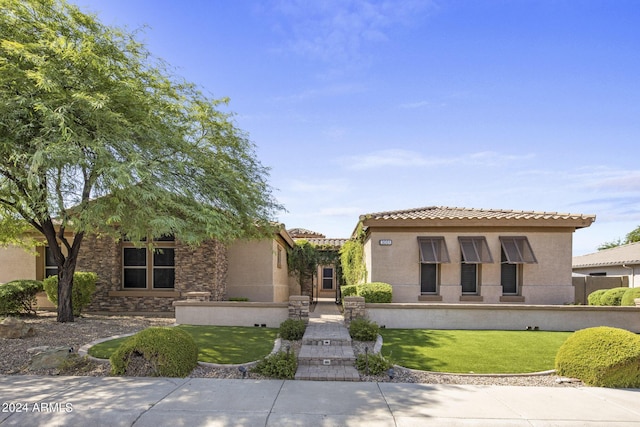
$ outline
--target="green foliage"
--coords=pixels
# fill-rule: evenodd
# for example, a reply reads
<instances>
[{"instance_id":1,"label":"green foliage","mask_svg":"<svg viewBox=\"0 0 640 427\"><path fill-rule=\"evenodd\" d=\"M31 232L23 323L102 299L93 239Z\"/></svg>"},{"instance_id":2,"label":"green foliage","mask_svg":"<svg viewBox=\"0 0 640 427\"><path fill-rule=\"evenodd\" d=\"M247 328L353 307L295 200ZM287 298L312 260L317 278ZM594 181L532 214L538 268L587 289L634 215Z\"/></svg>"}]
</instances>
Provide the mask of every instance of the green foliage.
<instances>
[{"instance_id":1,"label":"green foliage","mask_svg":"<svg viewBox=\"0 0 640 427\"><path fill-rule=\"evenodd\" d=\"M620 287L614 288L608 290L601 295L600 300L600 305L607 306L620 306L621 300L624 294L629 288L627 287Z\"/></svg>"},{"instance_id":2,"label":"green foliage","mask_svg":"<svg viewBox=\"0 0 640 427\"><path fill-rule=\"evenodd\" d=\"M0 315L17 315L31 313L35 314L36 294L44 289L42 282L34 280L17 280L4 284L0 284Z\"/></svg>"},{"instance_id":3,"label":"green foliage","mask_svg":"<svg viewBox=\"0 0 640 427\"><path fill-rule=\"evenodd\" d=\"M91 302L91 298L96 290L97 274L92 272L75 272L73 277L72 302L73 312L74 316L79 316L83 308L84 308ZM58 276L54 275L47 278L43 281L44 289L47 295L47 297L54 305L58 305Z\"/></svg>"},{"instance_id":4,"label":"green foliage","mask_svg":"<svg viewBox=\"0 0 640 427\"><path fill-rule=\"evenodd\" d=\"M602 305L601 301L601 297L609 290L607 289L600 289L593 292L588 295L588 305L591 305L598 306Z\"/></svg>"},{"instance_id":5,"label":"green foliage","mask_svg":"<svg viewBox=\"0 0 640 427\"><path fill-rule=\"evenodd\" d=\"M343 298L349 296L357 296L357 285L345 285L341 287L341 294Z\"/></svg>"},{"instance_id":6,"label":"green foliage","mask_svg":"<svg viewBox=\"0 0 640 427\"><path fill-rule=\"evenodd\" d=\"M297 361L294 352L288 352L281 351L270 355L258 362L250 371L272 378L283 379L294 379L297 368Z\"/></svg>"},{"instance_id":7,"label":"green foliage","mask_svg":"<svg viewBox=\"0 0 640 427\"><path fill-rule=\"evenodd\" d=\"M365 298L365 303L392 303L392 287L390 284L379 282L373 282L371 283L361 284L357 286L357 295Z\"/></svg>"},{"instance_id":8,"label":"green foliage","mask_svg":"<svg viewBox=\"0 0 640 427\"><path fill-rule=\"evenodd\" d=\"M379 326L374 322L367 319L362 318L358 318L350 322L349 328L349 332L352 339L359 341L376 341L379 333Z\"/></svg>"},{"instance_id":9,"label":"green foliage","mask_svg":"<svg viewBox=\"0 0 640 427\"><path fill-rule=\"evenodd\" d=\"M288 269L289 273L298 279L301 291L305 280L311 278L316 275L319 262L319 254L315 246L306 240L298 240L292 249L288 249L287 259Z\"/></svg>"},{"instance_id":10,"label":"green foliage","mask_svg":"<svg viewBox=\"0 0 640 427\"><path fill-rule=\"evenodd\" d=\"M370 375L378 375L383 373L389 370L393 365L391 361L380 354L359 354L356 360L356 368L362 373L366 374L367 368Z\"/></svg>"},{"instance_id":11,"label":"green foliage","mask_svg":"<svg viewBox=\"0 0 640 427\"><path fill-rule=\"evenodd\" d=\"M621 300L620 305L623 306L635 306L635 301L633 300L640 298L640 288L627 288L627 290L624 294Z\"/></svg>"},{"instance_id":12,"label":"green foliage","mask_svg":"<svg viewBox=\"0 0 640 427\"><path fill-rule=\"evenodd\" d=\"M560 348L556 356L555 365L559 375L578 378L588 385L600 387L631 388L640 387L640 337L626 330L608 327L596 327L578 331L572 334Z\"/></svg>"},{"instance_id":13,"label":"green foliage","mask_svg":"<svg viewBox=\"0 0 640 427\"><path fill-rule=\"evenodd\" d=\"M298 319L287 319L280 324L279 333L280 337L285 340L289 340L293 341L297 340L301 340L303 336L306 329L306 324L304 320Z\"/></svg>"},{"instance_id":14,"label":"green foliage","mask_svg":"<svg viewBox=\"0 0 640 427\"><path fill-rule=\"evenodd\" d=\"M230 296L229 301L242 302L248 302L249 300L249 298L247 297L231 297Z\"/></svg>"},{"instance_id":15,"label":"green foliage","mask_svg":"<svg viewBox=\"0 0 640 427\"><path fill-rule=\"evenodd\" d=\"M112 375L132 375L128 370L132 358L143 357L150 371L144 373L152 376L175 377L185 377L197 366L198 348L192 337L185 331L177 328L163 327L152 327L144 330L134 335L122 343L120 347L110 357Z\"/></svg>"},{"instance_id":16,"label":"green foliage","mask_svg":"<svg viewBox=\"0 0 640 427\"><path fill-rule=\"evenodd\" d=\"M221 111L229 100L209 98L197 86L171 74L168 65L152 56L134 34L101 24L95 17L62 0L3 0L0 4L0 114L2 120L0 146L0 242L15 237L25 222L45 237L61 272L60 284L64 298L58 309L58 321L72 321L70 283L84 234L110 235L118 240L124 234L136 241L143 238L174 234L184 243L195 245L213 237L222 242L239 238L269 236L273 234L272 217L283 207L274 200L268 181L268 171L256 158L254 145L234 123L231 115ZM74 231L72 238L64 232L68 229ZM59 251L58 243L67 250Z\"/></svg>"},{"instance_id":17,"label":"green foliage","mask_svg":"<svg viewBox=\"0 0 640 427\"><path fill-rule=\"evenodd\" d=\"M340 257L342 268L344 281L346 285L355 285L365 280L367 274L365 261L364 258L364 245L365 233L362 226L362 223L359 223L356 229L354 237L346 242L340 249Z\"/></svg>"}]
</instances>

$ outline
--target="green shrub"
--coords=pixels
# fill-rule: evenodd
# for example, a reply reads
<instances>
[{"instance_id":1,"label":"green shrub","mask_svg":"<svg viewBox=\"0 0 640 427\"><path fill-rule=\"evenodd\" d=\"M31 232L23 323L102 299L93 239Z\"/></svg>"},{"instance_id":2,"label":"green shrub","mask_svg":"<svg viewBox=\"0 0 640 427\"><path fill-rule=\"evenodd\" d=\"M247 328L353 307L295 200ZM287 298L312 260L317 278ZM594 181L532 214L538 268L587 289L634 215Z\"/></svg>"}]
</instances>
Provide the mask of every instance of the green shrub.
<instances>
[{"instance_id":1,"label":"green shrub","mask_svg":"<svg viewBox=\"0 0 640 427\"><path fill-rule=\"evenodd\" d=\"M341 294L343 298L349 296L357 296L357 285L343 285L345 286L341 286Z\"/></svg>"},{"instance_id":2,"label":"green shrub","mask_svg":"<svg viewBox=\"0 0 640 427\"><path fill-rule=\"evenodd\" d=\"M249 298L247 297L231 297L230 296L229 301L242 302L248 302L249 300Z\"/></svg>"},{"instance_id":3,"label":"green shrub","mask_svg":"<svg viewBox=\"0 0 640 427\"><path fill-rule=\"evenodd\" d=\"M303 336L306 329L306 324L304 320L288 319L280 324L279 333L281 338L285 340L289 340L293 341L297 340L301 340Z\"/></svg>"},{"instance_id":4,"label":"green shrub","mask_svg":"<svg viewBox=\"0 0 640 427\"><path fill-rule=\"evenodd\" d=\"M640 298L640 288L627 288L627 290L622 297L620 305L623 306L635 306L635 302L634 299Z\"/></svg>"},{"instance_id":5,"label":"green shrub","mask_svg":"<svg viewBox=\"0 0 640 427\"><path fill-rule=\"evenodd\" d=\"M372 283L368 283L357 285L357 295L365 298L365 303L392 303L392 287L390 284L379 282L374 282Z\"/></svg>"},{"instance_id":6,"label":"green shrub","mask_svg":"<svg viewBox=\"0 0 640 427\"><path fill-rule=\"evenodd\" d=\"M272 354L261 360L251 369L251 371L271 378L284 379L294 379L297 368L297 361L294 352L285 352L282 351Z\"/></svg>"},{"instance_id":7,"label":"green shrub","mask_svg":"<svg viewBox=\"0 0 640 427\"><path fill-rule=\"evenodd\" d=\"M601 302L601 296L609 290L607 289L601 289L593 292L588 295L588 305L598 306L602 305Z\"/></svg>"},{"instance_id":8,"label":"green shrub","mask_svg":"<svg viewBox=\"0 0 640 427\"><path fill-rule=\"evenodd\" d=\"M621 301L623 294L630 288L626 287L620 287L614 288L608 290L600 297L600 301L601 305L606 306L620 306Z\"/></svg>"},{"instance_id":9,"label":"green shrub","mask_svg":"<svg viewBox=\"0 0 640 427\"><path fill-rule=\"evenodd\" d=\"M72 307L74 316L79 316L83 308L87 306L91 302L91 298L96 289L97 276L96 273L90 272L75 272L73 280L72 299ZM43 282L44 287L47 297L54 305L58 306L58 275L47 277Z\"/></svg>"},{"instance_id":10,"label":"green shrub","mask_svg":"<svg viewBox=\"0 0 640 427\"><path fill-rule=\"evenodd\" d=\"M31 313L35 314L36 294L44 289L42 282L34 280L16 280L0 285L0 315L17 315Z\"/></svg>"},{"instance_id":11,"label":"green shrub","mask_svg":"<svg viewBox=\"0 0 640 427\"><path fill-rule=\"evenodd\" d=\"M371 375L378 375L387 371L394 365L391 361L380 354L359 354L356 360L356 368L362 373L367 374L367 364L368 366L368 373Z\"/></svg>"},{"instance_id":12,"label":"green shrub","mask_svg":"<svg viewBox=\"0 0 640 427\"><path fill-rule=\"evenodd\" d=\"M635 388L640 387L640 336L622 329L607 327L596 327L578 331L572 334L561 346L556 356L555 365L558 374L580 379L586 384L591 386L625 388Z\"/></svg>"},{"instance_id":13,"label":"green shrub","mask_svg":"<svg viewBox=\"0 0 640 427\"><path fill-rule=\"evenodd\" d=\"M153 327L144 330L132 336L121 344L119 348L110 356L111 375L150 376L175 377L186 377L197 366L198 348L193 338L185 331L177 328L167 327Z\"/></svg>"},{"instance_id":14,"label":"green shrub","mask_svg":"<svg viewBox=\"0 0 640 427\"><path fill-rule=\"evenodd\" d=\"M354 340L361 341L376 341L379 333L379 327L376 323L364 318L359 318L354 320L350 323L349 330L350 335Z\"/></svg>"}]
</instances>

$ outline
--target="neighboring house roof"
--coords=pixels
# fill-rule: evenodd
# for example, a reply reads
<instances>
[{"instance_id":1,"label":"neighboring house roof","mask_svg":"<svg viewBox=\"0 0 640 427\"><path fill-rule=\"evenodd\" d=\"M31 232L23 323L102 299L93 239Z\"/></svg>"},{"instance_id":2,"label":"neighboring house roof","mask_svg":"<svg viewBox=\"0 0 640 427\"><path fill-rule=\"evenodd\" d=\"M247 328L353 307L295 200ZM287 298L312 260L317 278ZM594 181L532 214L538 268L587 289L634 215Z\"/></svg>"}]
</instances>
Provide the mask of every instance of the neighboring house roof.
<instances>
[{"instance_id":1,"label":"neighboring house roof","mask_svg":"<svg viewBox=\"0 0 640 427\"><path fill-rule=\"evenodd\" d=\"M365 227L372 226L413 226L417 225L426 226L480 226L503 225L516 226L520 225L531 226L553 226L579 228L588 227L595 221L595 215L548 212L505 210L495 209L479 209L455 207L443 207L433 206L411 209L372 213L361 215L360 219Z\"/></svg>"},{"instance_id":2,"label":"neighboring house roof","mask_svg":"<svg viewBox=\"0 0 640 427\"><path fill-rule=\"evenodd\" d=\"M312 231L307 229L301 228L294 228L287 230L287 231L291 237L295 239L304 238L325 238L326 236L320 233Z\"/></svg>"},{"instance_id":3,"label":"neighboring house roof","mask_svg":"<svg viewBox=\"0 0 640 427\"><path fill-rule=\"evenodd\" d=\"M594 253L573 257L572 264L574 268L580 268L606 266L625 265L631 265L640 264L640 242L636 242L612 248L602 250Z\"/></svg>"}]
</instances>

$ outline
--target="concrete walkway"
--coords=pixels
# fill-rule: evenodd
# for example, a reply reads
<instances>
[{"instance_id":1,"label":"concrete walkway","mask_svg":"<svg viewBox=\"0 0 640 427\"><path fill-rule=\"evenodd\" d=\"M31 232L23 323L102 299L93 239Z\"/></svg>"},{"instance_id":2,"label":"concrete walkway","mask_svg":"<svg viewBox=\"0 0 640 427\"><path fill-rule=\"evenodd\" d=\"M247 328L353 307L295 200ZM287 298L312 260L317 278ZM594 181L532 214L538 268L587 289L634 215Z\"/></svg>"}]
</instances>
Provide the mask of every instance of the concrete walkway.
<instances>
[{"instance_id":1,"label":"concrete walkway","mask_svg":"<svg viewBox=\"0 0 640 427\"><path fill-rule=\"evenodd\" d=\"M344 324L343 317L333 299L321 299L309 315L309 322L302 340L302 345L298 358L298 369L295 376L295 380L342 381L359 381L360 377L355 365L355 357L352 346L352 341L348 331Z\"/></svg>"},{"instance_id":2,"label":"concrete walkway","mask_svg":"<svg viewBox=\"0 0 640 427\"><path fill-rule=\"evenodd\" d=\"M193 378L177 379L161 378L0 376L0 426L137 426L306 426L450 426L640 426L640 389L624 390L582 387L548 387L475 386L356 382L334 382L263 380L232 380Z\"/></svg>"}]
</instances>

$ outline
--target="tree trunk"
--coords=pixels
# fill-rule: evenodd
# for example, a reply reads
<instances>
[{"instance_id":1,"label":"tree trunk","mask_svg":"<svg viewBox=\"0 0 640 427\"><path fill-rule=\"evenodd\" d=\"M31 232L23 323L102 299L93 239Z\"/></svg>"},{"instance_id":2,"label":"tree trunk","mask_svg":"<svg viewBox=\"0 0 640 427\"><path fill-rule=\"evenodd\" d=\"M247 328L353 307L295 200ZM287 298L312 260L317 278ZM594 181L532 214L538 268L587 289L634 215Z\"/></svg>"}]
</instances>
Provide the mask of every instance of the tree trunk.
<instances>
[{"instance_id":1,"label":"tree trunk","mask_svg":"<svg viewBox=\"0 0 640 427\"><path fill-rule=\"evenodd\" d=\"M61 269L59 266L58 277L58 298L57 321L63 323L74 321L72 298L73 276L75 268L75 264L71 266L68 258Z\"/></svg>"}]
</instances>

